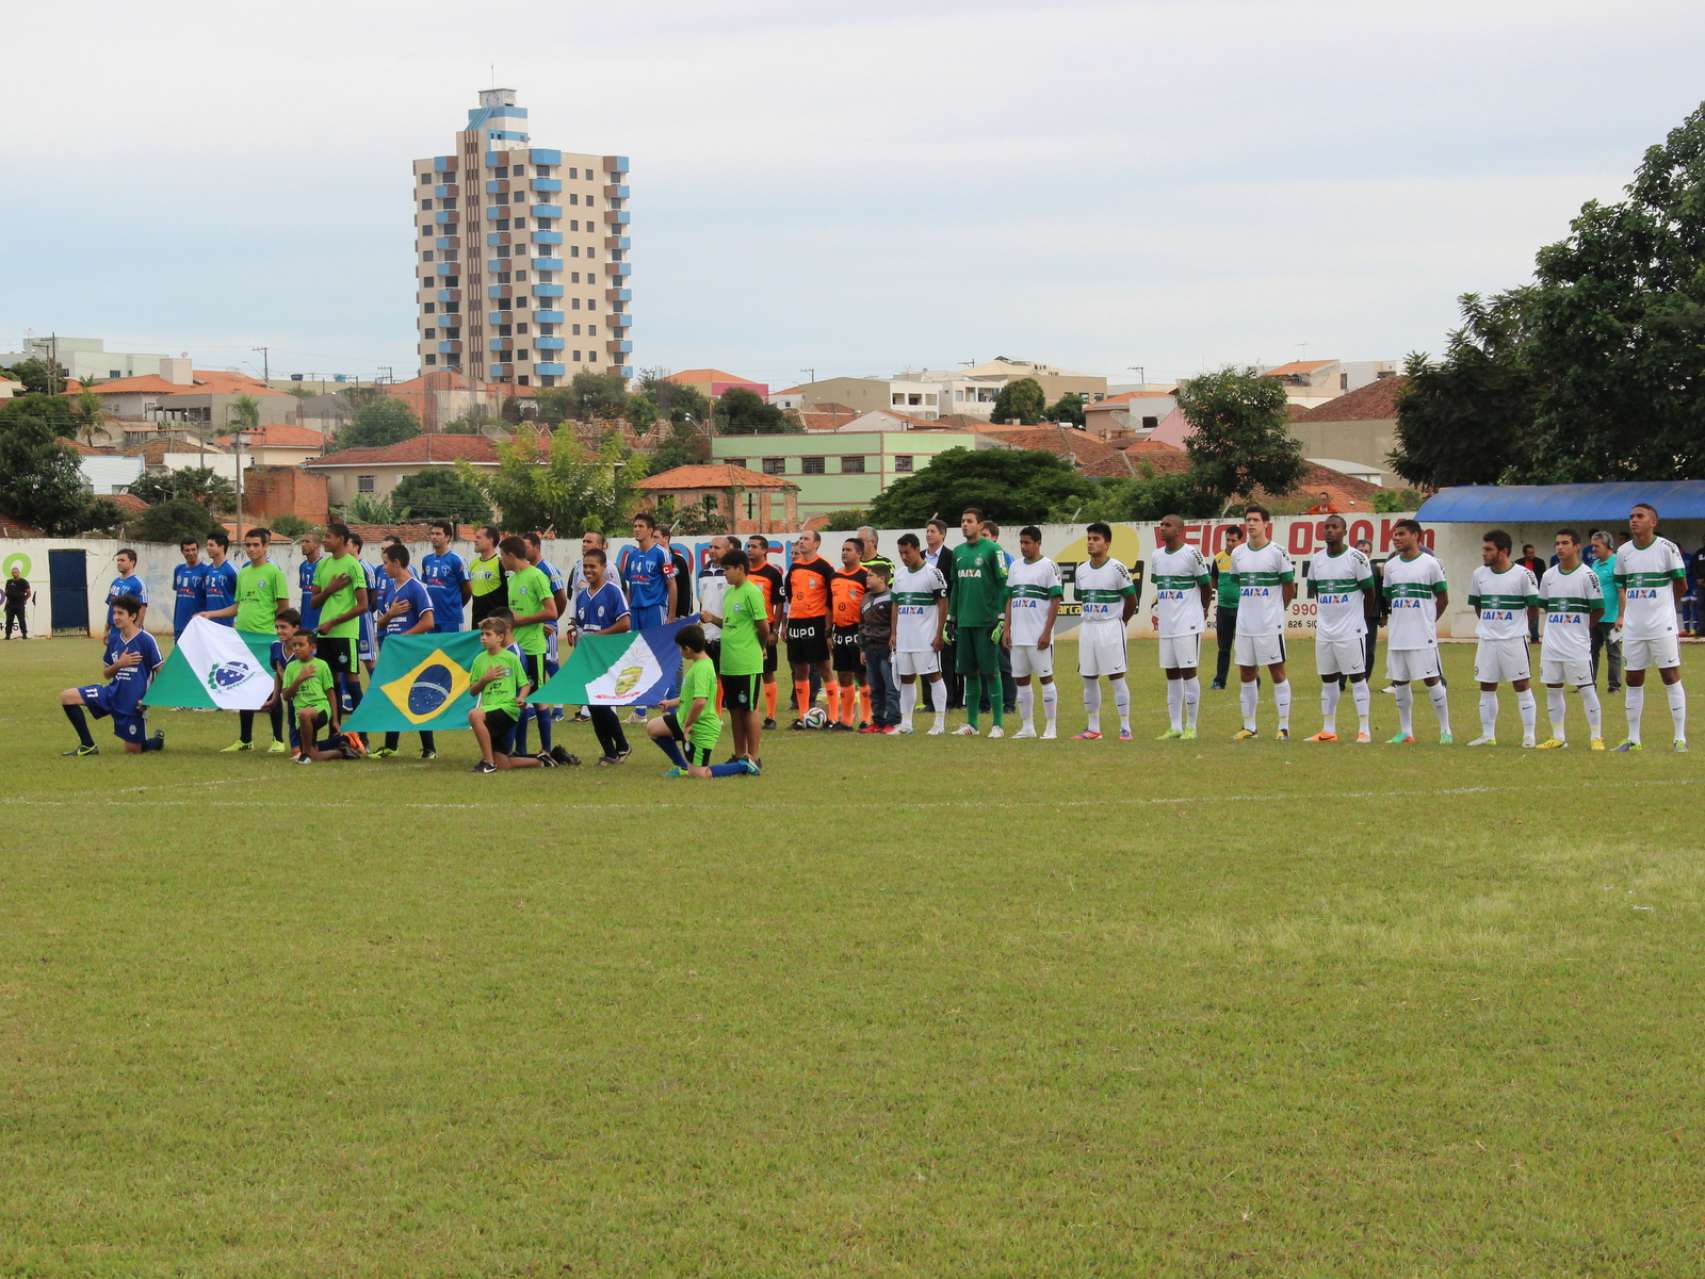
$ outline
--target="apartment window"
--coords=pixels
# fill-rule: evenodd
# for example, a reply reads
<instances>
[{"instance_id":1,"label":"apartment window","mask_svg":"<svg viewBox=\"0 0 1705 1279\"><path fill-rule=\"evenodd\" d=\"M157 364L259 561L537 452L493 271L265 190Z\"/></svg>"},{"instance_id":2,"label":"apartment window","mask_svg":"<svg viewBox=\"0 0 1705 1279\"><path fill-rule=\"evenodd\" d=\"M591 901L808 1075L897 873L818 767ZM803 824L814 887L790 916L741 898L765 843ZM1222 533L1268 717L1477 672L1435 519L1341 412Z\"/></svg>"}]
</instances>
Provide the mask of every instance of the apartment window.
<instances>
[{"instance_id":1,"label":"apartment window","mask_svg":"<svg viewBox=\"0 0 1705 1279\"><path fill-rule=\"evenodd\" d=\"M521 349L516 352L515 359L522 361L530 360L530 354L528 349Z\"/></svg>"},{"instance_id":2,"label":"apartment window","mask_svg":"<svg viewBox=\"0 0 1705 1279\"><path fill-rule=\"evenodd\" d=\"M423 250L421 257L423 262L432 262L434 259L434 250Z\"/></svg>"},{"instance_id":3,"label":"apartment window","mask_svg":"<svg viewBox=\"0 0 1705 1279\"><path fill-rule=\"evenodd\" d=\"M576 271L572 273L572 279L574 283L579 284L581 281L580 273Z\"/></svg>"},{"instance_id":4,"label":"apartment window","mask_svg":"<svg viewBox=\"0 0 1705 1279\"><path fill-rule=\"evenodd\" d=\"M501 232L510 230L510 221L505 218L501 218L496 221L496 230Z\"/></svg>"},{"instance_id":5,"label":"apartment window","mask_svg":"<svg viewBox=\"0 0 1705 1279\"><path fill-rule=\"evenodd\" d=\"M578 336L582 335L582 326L578 323L572 324L572 335Z\"/></svg>"},{"instance_id":6,"label":"apartment window","mask_svg":"<svg viewBox=\"0 0 1705 1279\"><path fill-rule=\"evenodd\" d=\"M768 475L785 475L785 457L764 457L762 461L762 473Z\"/></svg>"},{"instance_id":7,"label":"apartment window","mask_svg":"<svg viewBox=\"0 0 1705 1279\"><path fill-rule=\"evenodd\" d=\"M577 258L580 256L580 249L578 245L570 246L570 256Z\"/></svg>"},{"instance_id":8,"label":"apartment window","mask_svg":"<svg viewBox=\"0 0 1705 1279\"><path fill-rule=\"evenodd\" d=\"M528 224L526 219L523 217L518 217L514 219L514 226L518 229L526 229Z\"/></svg>"},{"instance_id":9,"label":"apartment window","mask_svg":"<svg viewBox=\"0 0 1705 1279\"><path fill-rule=\"evenodd\" d=\"M598 307L595 299L588 299L587 308L590 311L597 311Z\"/></svg>"},{"instance_id":10,"label":"apartment window","mask_svg":"<svg viewBox=\"0 0 1705 1279\"><path fill-rule=\"evenodd\" d=\"M597 336L597 329L595 324L588 324L587 328L588 332L588 336Z\"/></svg>"},{"instance_id":11,"label":"apartment window","mask_svg":"<svg viewBox=\"0 0 1705 1279\"><path fill-rule=\"evenodd\" d=\"M914 459L912 455L896 455L895 460L895 473L912 473L914 469Z\"/></svg>"},{"instance_id":12,"label":"apartment window","mask_svg":"<svg viewBox=\"0 0 1705 1279\"><path fill-rule=\"evenodd\" d=\"M596 248L594 247L588 247L586 256L591 259L595 259L597 255Z\"/></svg>"},{"instance_id":13,"label":"apartment window","mask_svg":"<svg viewBox=\"0 0 1705 1279\"><path fill-rule=\"evenodd\" d=\"M809 475L819 475L826 474L826 459L822 456L806 456L802 459L802 473Z\"/></svg>"},{"instance_id":14,"label":"apartment window","mask_svg":"<svg viewBox=\"0 0 1705 1279\"><path fill-rule=\"evenodd\" d=\"M841 461L841 474L865 474L865 456L859 455L857 456L842 456Z\"/></svg>"},{"instance_id":15,"label":"apartment window","mask_svg":"<svg viewBox=\"0 0 1705 1279\"><path fill-rule=\"evenodd\" d=\"M596 350L592 350L588 352L588 363L594 363L598 361L598 354Z\"/></svg>"},{"instance_id":16,"label":"apartment window","mask_svg":"<svg viewBox=\"0 0 1705 1279\"><path fill-rule=\"evenodd\" d=\"M436 329L428 327L424 331L424 337L429 340L434 339L436 335Z\"/></svg>"},{"instance_id":17,"label":"apartment window","mask_svg":"<svg viewBox=\"0 0 1705 1279\"><path fill-rule=\"evenodd\" d=\"M523 297L515 300L515 307L522 309L528 307L529 301L527 298Z\"/></svg>"},{"instance_id":18,"label":"apartment window","mask_svg":"<svg viewBox=\"0 0 1705 1279\"><path fill-rule=\"evenodd\" d=\"M576 297L571 300L571 309L576 310L580 310L582 305L582 300L578 297Z\"/></svg>"},{"instance_id":19,"label":"apartment window","mask_svg":"<svg viewBox=\"0 0 1705 1279\"><path fill-rule=\"evenodd\" d=\"M420 207L422 211L430 211L432 208L432 202L431 198L423 198L420 202Z\"/></svg>"},{"instance_id":20,"label":"apartment window","mask_svg":"<svg viewBox=\"0 0 1705 1279\"><path fill-rule=\"evenodd\" d=\"M595 206L595 197L591 195L587 195L585 203L589 207Z\"/></svg>"},{"instance_id":21,"label":"apartment window","mask_svg":"<svg viewBox=\"0 0 1705 1279\"><path fill-rule=\"evenodd\" d=\"M520 323L515 326L515 330L517 334L526 334L528 331L528 325L525 323Z\"/></svg>"},{"instance_id":22,"label":"apartment window","mask_svg":"<svg viewBox=\"0 0 1705 1279\"><path fill-rule=\"evenodd\" d=\"M357 484L358 492L365 494L376 493L376 477L371 474L357 476Z\"/></svg>"},{"instance_id":23,"label":"apartment window","mask_svg":"<svg viewBox=\"0 0 1705 1279\"><path fill-rule=\"evenodd\" d=\"M574 362L581 362L582 358L582 354L580 350L577 349L572 352L572 358Z\"/></svg>"},{"instance_id":24,"label":"apartment window","mask_svg":"<svg viewBox=\"0 0 1705 1279\"><path fill-rule=\"evenodd\" d=\"M529 377L526 375L520 375L517 379L518 385L529 385Z\"/></svg>"},{"instance_id":25,"label":"apartment window","mask_svg":"<svg viewBox=\"0 0 1705 1279\"><path fill-rule=\"evenodd\" d=\"M575 167L570 167L568 175L570 179L578 179L578 169Z\"/></svg>"},{"instance_id":26,"label":"apartment window","mask_svg":"<svg viewBox=\"0 0 1705 1279\"><path fill-rule=\"evenodd\" d=\"M433 314L435 311L436 303L428 301L424 305L424 311L428 314Z\"/></svg>"},{"instance_id":27,"label":"apartment window","mask_svg":"<svg viewBox=\"0 0 1705 1279\"><path fill-rule=\"evenodd\" d=\"M431 181L431 174L423 172L419 176L420 183L423 185L429 185Z\"/></svg>"},{"instance_id":28,"label":"apartment window","mask_svg":"<svg viewBox=\"0 0 1705 1279\"><path fill-rule=\"evenodd\" d=\"M891 406L899 406L902 401L902 397L900 393L891 393Z\"/></svg>"},{"instance_id":29,"label":"apartment window","mask_svg":"<svg viewBox=\"0 0 1705 1279\"><path fill-rule=\"evenodd\" d=\"M573 231L578 232L580 228L578 219L570 219L570 230Z\"/></svg>"},{"instance_id":30,"label":"apartment window","mask_svg":"<svg viewBox=\"0 0 1705 1279\"><path fill-rule=\"evenodd\" d=\"M1155 416L1143 416L1142 421L1143 429L1153 430L1158 427L1159 419Z\"/></svg>"},{"instance_id":31,"label":"apartment window","mask_svg":"<svg viewBox=\"0 0 1705 1279\"><path fill-rule=\"evenodd\" d=\"M496 177L500 178L504 178L508 176L508 168L505 164L504 166L497 166L494 171Z\"/></svg>"},{"instance_id":32,"label":"apartment window","mask_svg":"<svg viewBox=\"0 0 1705 1279\"><path fill-rule=\"evenodd\" d=\"M526 282L528 277L525 269L514 273L516 282Z\"/></svg>"}]
</instances>

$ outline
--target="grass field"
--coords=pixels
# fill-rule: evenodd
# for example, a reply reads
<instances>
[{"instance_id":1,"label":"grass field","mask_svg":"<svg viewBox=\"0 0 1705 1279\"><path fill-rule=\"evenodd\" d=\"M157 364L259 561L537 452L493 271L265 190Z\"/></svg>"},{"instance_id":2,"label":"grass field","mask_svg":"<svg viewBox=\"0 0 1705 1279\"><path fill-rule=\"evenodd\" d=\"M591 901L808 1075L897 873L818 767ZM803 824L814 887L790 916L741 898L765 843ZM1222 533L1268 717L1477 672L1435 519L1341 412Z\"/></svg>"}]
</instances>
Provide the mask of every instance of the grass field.
<instances>
[{"instance_id":1,"label":"grass field","mask_svg":"<svg viewBox=\"0 0 1705 1279\"><path fill-rule=\"evenodd\" d=\"M294 768L278 757L221 755L235 717L166 712L167 753L126 758L99 724L100 758L59 759L73 739L53 694L98 670L93 641L0 647L6 834L0 868L0 1273L23 1275L896 1275L1695 1276L1705 1272L1705 814L1700 755L1671 756L1663 697L1648 698L1645 755L1589 755L1574 700L1568 752L1231 743L1236 693L1205 693L1201 742L1155 744L1165 713L1152 647L1134 644L1137 744L775 735L760 780L665 782L647 745L624 768L474 777L469 736L444 734L442 758ZM1448 649L1458 741L1474 735L1471 647ZM1319 722L1310 645L1293 664L1299 738ZM1064 679L1062 731L1082 724L1076 680ZM1607 738L1621 737L1621 698L1606 698ZM1391 699L1375 695L1375 729L1395 729ZM567 744L589 759L591 731L573 728ZM1691 650L1688 671L1705 698L1705 663Z\"/></svg>"}]
</instances>

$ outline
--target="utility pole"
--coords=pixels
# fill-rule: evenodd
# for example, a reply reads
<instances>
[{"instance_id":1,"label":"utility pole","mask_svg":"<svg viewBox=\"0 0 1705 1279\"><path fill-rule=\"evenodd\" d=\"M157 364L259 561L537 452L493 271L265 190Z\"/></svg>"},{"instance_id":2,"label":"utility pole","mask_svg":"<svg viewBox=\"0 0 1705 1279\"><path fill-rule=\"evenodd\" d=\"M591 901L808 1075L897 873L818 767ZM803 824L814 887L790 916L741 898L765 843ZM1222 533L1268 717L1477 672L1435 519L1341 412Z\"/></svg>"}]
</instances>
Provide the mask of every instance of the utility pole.
<instances>
[{"instance_id":1,"label":"utility pole","mask_svg":"<svg viewBox=\"0 0 1705 1279\"><path fill-rule=\"evenodd\" d=\"M803 368L798 371L810 374L809 383L814 384L816 380L816 367Z\"/></svg>"},{"instance_id":2,"label":"utility pole","mask_svg":"<svg viewBox=\"0 0 1705 1279\"><path fill-rule=\"evenodd\" d=\"M250 349L255 352L263 355L263 382L270 390L270 379L269 346L258 346Z\"/></svg>"},{"instance_id":3,"label":"utility pole","mask_svg":"<svg viewBox=\"0 0 1705 1279\"><path fill-rule=\"evenodd\" d=\"M1146 389L1146 366L1127 366L1127 371L1137 371L1139 374L1139 379L1140 389Z\"/></svg>"}]
</instances>

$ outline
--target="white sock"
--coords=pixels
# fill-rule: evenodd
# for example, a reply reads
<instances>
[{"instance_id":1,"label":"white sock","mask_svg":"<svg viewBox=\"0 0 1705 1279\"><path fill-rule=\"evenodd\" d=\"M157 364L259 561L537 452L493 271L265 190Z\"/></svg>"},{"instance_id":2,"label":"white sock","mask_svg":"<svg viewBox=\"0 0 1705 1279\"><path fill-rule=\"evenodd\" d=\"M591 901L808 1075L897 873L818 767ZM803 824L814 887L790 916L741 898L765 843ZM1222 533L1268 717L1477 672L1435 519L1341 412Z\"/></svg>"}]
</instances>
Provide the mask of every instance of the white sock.
<instances>
[{"instance_id":1,"label":"white sock","mask_svg":"<svg viewBox=\"0 0 1705 1279\"><path fill-rule=\"evenodd\" d=\"M1130 717L1130 693L1127 681L1122 678L1109 680L1113 687L1115 705L1118 713L1122 734L1131 732Z\"/></svg>"},{"instance_id":2,"label":"white sock","mask_svg":"<svg viewBox=\"0 0 1705 1279\"><path fill-rule=\"evenodd\" d=\"M1553 739L1566 742L1566 708L1564 690L1559 687L1548 687L1547 696L1547 706Z\"/></svg>"},{"instance_id":3,"label":"white sock","mask_svg":"<svg viewBox=\"0 0 1705 1279\"><path fill-rule=\"evenodd\" d=\"M1641 721L1644 699L1644 685L1636 686L1631 684L1624 687L1625 706L1628 728L1628 740L1638 745L1641 741Z\"/></svg>"},{"instance_id":4,"label":"white sock","mask_svg":"<svg viewBox=\"0 0 1705 1279\"><path fill-rule=\"evenodd\" d=\"M1535 737L1537 714L1537 700L1531 688L1518 693L1518 709L1522 726L1524 744L1532 742Z\"/></svg>"},{"instance_id":5,"label":"white sock","mask_svg":"<svg viewBox=\"0 0 1705 1279\"><path fill-rule=\"evenodd\" d=\"M1590 738L1594 740L1602 738L1602 707L1596 691L1596 686L1588 684L1580 687L1579 692L1586 715Z\"/></svg>"},{"instance_id":6,"label":"white sock","mask_svg":"<svg viewBox=\"0 0 1705 1279\"><path fill-rule=\"evenodd\" d=\"M1291 686L1288 678L1275 684L1273 689L1279 729L1288 731L1292 698Z\"/></svg>"},{"instance_id":7,"label":"white sock","mask_svg":"<svg viewBox=\"0 0 1705 1279\"><path fill-rule=\"evenodd\" d=\"M1254 731L1256 727L1257 697L1257 687L1254 681L1240 682L1240 703L1243 719L1243 726L1246 730Z\"/></svg>"},{"instance_id":8,"label":"white sock","mask_svg":"<svg viewBox=\"0 0 1705 1279\"><path fill-rule=\"evenodd\" d=\"M1495 691L1488 692L1483 690L1480 695L1480 717L1482 733L1485 737L1495 738L1499 708L1498 697Z\"/></svg>"},{"instance_id":9,"label":"white sock","mask_svg":"<svg viewBox=\"0 0 1705 1279\"><path fill-rule=\"evenodd\" d=\"M1057 685L1051 682L1042 686L1042 699L1044 711L1046 730L1051 731L1056 729L1058 693Z\"/></svg>"},{"instance_id":10,"label":"white sock","mask_svg":"<svg viewBox=\"0 0 1705 1279\"><path fill-rule=\"evenodd\" d=\"M1181 682L1183 686L1182 692L1185 728L1193 731L1197 726L1200 701L1201 685L1198 677L1193 676Z\"/></svg>"},{"instance_id":11,"label":"white sock","mask_svg":"<svg viewBox=\"0 0 1705 1279\"><path fill-rule=\"evenodd\" d=\"M1686 698L1683 686L1679 681L1666 686L1672 719L1674 739L1686 740Z\"/></svg>"},{"instance_id":12,"label":"white sock","mask_svg":"<svg viewBox=\"0 0 1705 1279\"><path fill-rule=\"evenodd\" d=\"M1025 684L1017 686L1016 695L1017 707L1020 713L1022 728L1029 731L1034 731L1034 690L1032 685Z\"/></svg>"},{"instance_id":13,"label":"white sock","mask_svg":"<svg viewBox=\"0 0 1705 1279\"><path fill-rule=\"evenodd\" d=\"M945 728L947 713L947 693L945 681L940 679L927 682L926 693L930 707L936 717L936 726Z\"/></svg>"},{"instance_id":14,"label":"white sock","mask_svg":"<svg viewBox=\"0 0 1705 1279\"><path fill-rule=\"evenodd\" d=\"M1429 693L1433 708L1437 716L1441 733L1450 734L1451 730L1448 701L1448 691L1441 682L1430 686Z\"/></svg>"},{"instance_id":15,"label":"white sock","mask_svg":"<svg viewBox=\"0 0 1705 1279\"><path fill-rule=\"evenodd\" d=\"M1371 707L1371 687L1367 679L1351 683L1351 691L1358 716L1360 732L1371 733L1370 721Z\"/></svg>"},{"instance_id":16,"label":"white sock","mask_svg":"<svg viewBox=\"0 0 1705 1279\"><path fill-rule=\"evenodd\" d=\"M902 684L900 697L901 711L901 725L907 729L911 729L913 725L913 717L917 699L917 685L915 681Z\"/></svg>"},{"instance_id":17,"label":"white sock","mask_svg":"<svg viewBox=\"0 0 1705 1279\"><path fill-rule=\"evenodd\" d=\"M1098 679L1088 678L1083 683L1083 699L1086 712L1088 732L1100 732L1101 691Z\"/></svg>"},{"instance_id":18,"label":"white sock","mask_svg":"<svg viewBox=\"0 0 1705 1279\"><path fill-rule=\"evenodd\" d=\"M1183 680L1169 678L1166 682L1167 705L1170 729L1175 732L1182 731L1183 687Z\"/></svg>"},{"instance_id":19,"label":"white sock","mask_svg":"<svg viewBox=\"0 0 1705 1279\"><path fill-rule=\"evenodd\" d=\"M1335 679L1321 683L1321 701L1323 732L1336 735L1336 714L1341 696L1341 691Z\"/></svg>"},{"instance_id":20,"label":"white sock","mask_svg":"<svg viewBox=\"0 0 1705 1279\"><path fill-rule=\"evenodd\" d=\"M1400 733L1405 737L1413 735L1413 693L1411 685L1404 683L1395 686L1394 699L1398 708Z\"/></svg>"}]
</instances>

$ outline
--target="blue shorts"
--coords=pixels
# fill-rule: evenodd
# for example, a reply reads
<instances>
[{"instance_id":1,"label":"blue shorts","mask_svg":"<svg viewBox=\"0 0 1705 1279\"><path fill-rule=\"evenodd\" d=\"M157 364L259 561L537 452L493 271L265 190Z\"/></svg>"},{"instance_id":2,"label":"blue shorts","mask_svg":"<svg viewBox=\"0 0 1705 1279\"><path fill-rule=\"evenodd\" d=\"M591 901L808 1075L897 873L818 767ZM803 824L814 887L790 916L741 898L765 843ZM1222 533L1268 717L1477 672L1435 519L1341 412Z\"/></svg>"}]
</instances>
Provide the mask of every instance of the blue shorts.
<instances>
[{"instance_id":1,"label":"blue shorts","mask_svg":"<svg viewBox=\"0 0 1705 1279\"><path fill-rule=\"evenodd\" d=\"M84 706L97 719L111 717L113 721L114 735L123 741L140 743L147 738L144 715L115 709L113 705L113 686L97 684L79 687L78 692Z\"/></svg>"},{"instance_id":2,"label":"blue shorts","mask_svg":"<svg viewBox=\"0 0 1705 1279\"><path fill-rule=\"evenodd\" d=\"M665 605L648 605L646 606L632 606L633 629L637 631L659 627L665 623Z\"/></svg>"},{"instance_id":3,"label":"blue shorts","mask_svg":"<svg viewBox=\"0 0 1705 1279\"><path fill-rule=\"evenodd\" d=\"M358 651L358 661L367 662L376 661L376 645L373 619L370 614L364 614L360 617Z\"/></svg>"}]
</instances>

